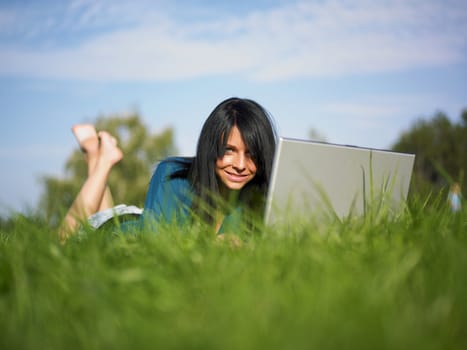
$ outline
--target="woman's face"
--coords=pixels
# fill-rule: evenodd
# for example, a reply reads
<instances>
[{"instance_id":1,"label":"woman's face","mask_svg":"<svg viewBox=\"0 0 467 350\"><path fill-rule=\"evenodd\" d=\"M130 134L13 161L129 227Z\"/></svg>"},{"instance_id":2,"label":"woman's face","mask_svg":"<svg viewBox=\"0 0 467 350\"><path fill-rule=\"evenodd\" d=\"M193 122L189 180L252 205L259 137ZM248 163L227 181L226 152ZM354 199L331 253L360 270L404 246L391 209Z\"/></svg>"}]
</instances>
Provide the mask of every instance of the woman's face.
<instances>
[{"instance_id":1,"label":"woman's face","mask_svg":"<svg viewBox=\"0 0 467 350\"><path fill-rule=\"evenodd\" d=\"M217 159L216 164L216 173L220 181L230 190L240 190L255 177L257 169L256 165L253 160L249 151L244 143L240 132L236 125L234 126L229 134L224 155Z\"/></svg>"}]
</instances>

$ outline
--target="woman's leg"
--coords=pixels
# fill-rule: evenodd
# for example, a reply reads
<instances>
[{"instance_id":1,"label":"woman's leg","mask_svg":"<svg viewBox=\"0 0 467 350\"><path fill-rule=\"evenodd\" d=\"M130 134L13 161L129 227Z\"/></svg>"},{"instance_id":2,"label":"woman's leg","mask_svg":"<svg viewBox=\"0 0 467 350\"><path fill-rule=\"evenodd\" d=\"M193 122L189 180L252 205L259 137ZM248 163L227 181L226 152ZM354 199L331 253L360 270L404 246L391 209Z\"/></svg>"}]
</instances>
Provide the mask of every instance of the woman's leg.
<instances>
[{"instance_id":1,"label":"woman's leg","mask_svg":"<svg viewBox=\"0 0 467 350\"><path fill-rule=\"evenodd\" d=\"M86 157L88 168L88 177L92 174L95 168L99 155L99 139L95 127L91 124L78 124L72 127L72 131L74 134L82 150ZM113 207L113 198L110 189L107 185L101 202L97 211L101 211Z\"/></svg>"},{"instance_id":2,"label":"woman's leg","mask_svg":"<svg viewBox=\"0 0 467 350\"><path fill-rule=\"evenodd\" d=\"M98 211L105 195L107 184L107 179L111 169L116 163L122 159L123 154L117 146L116 139L106 132L99 132L100 144L94 164L94 168L86 180L72 205L66 215L59 231L60 240L65 240L76 228L79 222L86 220L90 216Z\"/></svg>"}]
</instances>

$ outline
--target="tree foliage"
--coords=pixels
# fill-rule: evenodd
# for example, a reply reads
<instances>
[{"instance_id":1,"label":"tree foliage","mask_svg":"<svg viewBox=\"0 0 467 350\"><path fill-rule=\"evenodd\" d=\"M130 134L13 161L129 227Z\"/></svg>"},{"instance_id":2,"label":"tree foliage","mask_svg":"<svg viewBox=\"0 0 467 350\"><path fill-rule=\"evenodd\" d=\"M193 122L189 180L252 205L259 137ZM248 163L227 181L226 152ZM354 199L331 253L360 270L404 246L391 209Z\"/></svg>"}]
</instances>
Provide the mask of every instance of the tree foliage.
<instances>
[{"instance_id":1,"label":"tree foliage","mask_svg":"<svg viewBox=\"0 0 467 350\"><path fill-rule=\"evenodd\" d=\"M413 153L416 155L412 185L412 190L421 193L425 193L440 190L454 182L458 182L462 183L467 169L467 109L461 113L460 121L457 123L452 123L448 117L442 112L436 113L430 120L420 119L415 122L410 129L402 134L392 148L395 151Z\"/></svg>"},{"instance_id":2,"label":"tree foliage","mask_svg":"<svg viewBox=\"0 0 467 350\"><path fill-rule=\"evenodd\" d=\"M94 124L97 130L106 130L117 138L119 146L124 154L124 158L113 168L108 180L108 184L112 192L115 204L124 203L143 206L150 177L156 162L170 155L176 154L176 148L174 144L173 128L167 128L156 134L151 134L136 112L128 116L104 116L98 117ZM87 176L87 167L83 153L77 148L67 160L65 167L66 172L64 178L58 178L46 176L41 179L44 191L40 199L40 207L41 213L48 221L52 227L56 227L60 222L65 212L71 205Z\"/></svg>"}]
</instances>

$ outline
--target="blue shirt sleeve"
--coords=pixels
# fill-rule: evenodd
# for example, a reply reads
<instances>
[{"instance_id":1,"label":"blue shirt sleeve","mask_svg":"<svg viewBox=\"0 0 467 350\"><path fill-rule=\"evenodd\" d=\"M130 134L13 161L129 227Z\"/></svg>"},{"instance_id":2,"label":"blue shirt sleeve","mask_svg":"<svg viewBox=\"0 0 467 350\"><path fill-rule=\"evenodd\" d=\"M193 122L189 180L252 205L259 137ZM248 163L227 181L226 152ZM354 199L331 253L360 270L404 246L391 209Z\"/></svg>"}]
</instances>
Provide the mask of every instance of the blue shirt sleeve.
<instances>
[{"instance_id":1,"label":"blue shirt sleeve","mask_svg":"<svg viewBox=\"0 0 467 350\"><path fill-rule=\"evenodd\" d=\"M145 222L148 220L159 222L175 222L182 225L188 221L192 198L192 189L187 179L183 178L170 178L174 173L187 165L187 159L181 158L168 158L158 164L150 182L145 202L142 218Z\"/></svg>"}]
</instances>

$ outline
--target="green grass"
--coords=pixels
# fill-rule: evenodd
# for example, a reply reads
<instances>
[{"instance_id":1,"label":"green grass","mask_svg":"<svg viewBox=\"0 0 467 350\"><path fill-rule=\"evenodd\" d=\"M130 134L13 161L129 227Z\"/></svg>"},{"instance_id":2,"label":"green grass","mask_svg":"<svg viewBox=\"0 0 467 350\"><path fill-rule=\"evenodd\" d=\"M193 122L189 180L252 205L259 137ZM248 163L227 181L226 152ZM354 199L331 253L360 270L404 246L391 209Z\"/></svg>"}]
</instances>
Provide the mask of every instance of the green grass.
<instances>
[{"instance_id":1,"label":"green grass","mask_svg":"<svg viewBox=\"0 0 467 350\"><path fill-rule=\"evenodd\" d=\"M170 228L158 234L119 235L108 232L89 232L61 246L48 226L35 220L18 217L9 228L0 232L0 349L311 349L463 349L467 348L467 219L465 211L457 216L442 208L415 205L397 218L377 214L345 222L299 225L289 230L270 230L258 237L239 233L244 242L241 247L215 240L201 227L179 230Z\"/></svg>"}]
</instances>

